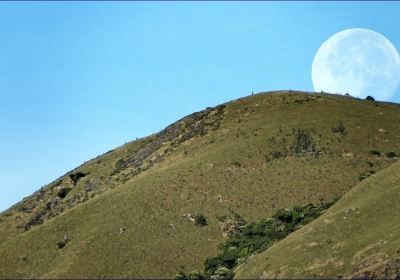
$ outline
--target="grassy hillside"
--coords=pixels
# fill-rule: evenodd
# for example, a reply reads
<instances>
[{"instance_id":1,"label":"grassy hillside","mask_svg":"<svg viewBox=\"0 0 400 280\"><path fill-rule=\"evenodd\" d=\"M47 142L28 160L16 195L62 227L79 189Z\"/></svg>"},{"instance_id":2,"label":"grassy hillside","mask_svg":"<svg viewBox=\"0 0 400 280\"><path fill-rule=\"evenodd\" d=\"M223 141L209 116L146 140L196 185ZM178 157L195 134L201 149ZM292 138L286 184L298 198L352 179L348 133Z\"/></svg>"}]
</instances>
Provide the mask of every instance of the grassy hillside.
<instances>
[{"instance_id":1,"label":"grassy hillside","mask_svg":"<svg viewBox=\"0 0 400 280\"><path fill-rule=\"evenodd\" d=\"M400 206L398 202L400 191L400 162L399 162L374 175L362 182L350 191L323 215L317 220L297 231L260 254L256 256L238 270L236 277L241 278L324 278L349 277L364 278L387 278L394 279L400 277Z\"/></svg>"},{"instance_id":2,"label":"grassy hillside","mask_svg":"<svg viewBox=\"0 0 400 280\"><path fill-rule=\"evenodd\" d=\"M325 94L311 94L299 92L275 92L254 95L196 113L181 120L159 133L130 143L86 163L50 184L0 215L0 277L170 277L179 271L188 271L202 267L205 259L218 253L218 246L224 239L223 224L218 220L219 216L235 213L250 221L257 221L273 214L277 209L312 202L327 201L344 194L364 178L389 166L398 159L394 155L400 153L400 106ZM203 227L194 225L188 214L204 214L208 225ZM63 240L68 235L66 246L59 250L57 243Z\"/></svg>"}]
</instances>

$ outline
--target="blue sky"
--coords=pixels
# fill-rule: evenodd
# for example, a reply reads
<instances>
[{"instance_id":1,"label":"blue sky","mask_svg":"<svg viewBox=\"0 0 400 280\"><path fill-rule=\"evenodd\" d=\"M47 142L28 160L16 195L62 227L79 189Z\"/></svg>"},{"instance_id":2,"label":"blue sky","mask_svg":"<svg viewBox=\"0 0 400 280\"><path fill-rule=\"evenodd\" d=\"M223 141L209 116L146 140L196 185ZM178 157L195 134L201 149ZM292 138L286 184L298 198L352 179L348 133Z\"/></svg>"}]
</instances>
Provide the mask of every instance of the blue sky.
<instances>
[{"instance_id":1,"label":"blue sky","mask_svg":"<svg viewBox=\"0 0 400 280\"><path fill-rule=\"evenodd\" d=\"M370 29L382 33L400 50L400 2L306 2L69 2L0 2L0 123L1 127L0 148L0 212L83 162L136 138L156 132L178 119L190 113L256 92L280 89L312 90L311 73L312 60L320 45L333 34L344 29L357 27ZM400 103L400 93L391 100Z\"/></svg>"}]
</instances>

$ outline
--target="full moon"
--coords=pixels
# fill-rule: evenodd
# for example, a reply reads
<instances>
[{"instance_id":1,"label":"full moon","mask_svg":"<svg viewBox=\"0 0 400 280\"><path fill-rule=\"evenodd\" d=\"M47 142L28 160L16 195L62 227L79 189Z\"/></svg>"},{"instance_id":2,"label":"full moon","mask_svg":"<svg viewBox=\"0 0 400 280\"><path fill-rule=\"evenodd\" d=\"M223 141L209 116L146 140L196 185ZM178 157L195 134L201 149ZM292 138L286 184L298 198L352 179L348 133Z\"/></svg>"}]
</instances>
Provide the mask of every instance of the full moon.
<instances>
[{"instance_id":1,"label":"full moon","mask_svg":"<svg viewBox=\"0 0 400 280\"><path fill-rule=\"evenodd\" d=\"M382 35L376 32L366 29L357 29L348 29L337 33L324 42L318 50L313 61L311 74L314 90L318 92L323 91L331 93L345 94L347 93L355 97L364 98L369 95L379 100L390 100L393 96L400 83L400 58L398 52L391 42Z\"/></svg>"}]
</instances>

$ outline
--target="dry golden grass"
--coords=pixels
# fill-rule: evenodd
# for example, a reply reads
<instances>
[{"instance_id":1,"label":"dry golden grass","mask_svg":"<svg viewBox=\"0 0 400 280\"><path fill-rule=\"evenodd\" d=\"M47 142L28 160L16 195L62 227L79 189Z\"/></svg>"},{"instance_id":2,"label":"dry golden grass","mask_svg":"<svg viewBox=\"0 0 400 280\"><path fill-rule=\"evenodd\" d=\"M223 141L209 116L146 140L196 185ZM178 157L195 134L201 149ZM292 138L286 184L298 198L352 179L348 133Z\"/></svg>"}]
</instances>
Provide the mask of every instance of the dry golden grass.
<instances>
[{"instance_id":1,"label":"dry golden grass","mask_svg":"<svg viewBox=\"0 0 400 280\"><path fill-rule=\"evenodd\" d=\"M358 183L360 174L370 170L379 171L395 162L396 158L372 156L368 151L375 149L385 153L393 151L400 153L400 106L354 99L349 97L293 92L276 92L259 94L227 103L224 117L218 129L203 136L198 136L179 144L166 154L164 145L154 153L163 154L165 159L137 175L129 177L123 172L113 175L117 160L128 156L147 143L149 138L127 144L109 153L88 162L76 170L91 173L82 179L68 196L76 194L84 194L85 186L100 177L102 191L98 194L37 226L26 232L15 227L31 218L33 214L19 211L24 203L33 201L33 196L0 215L0 277L171 277L179 271L189 271L202 266L206 257L215 255L223 238L217 217L233 210L250 222L272 215L277 209L293 205L332 199L345 193ZM289 150L297 129L304 129L310 132L320 152L316 155L312 153L294 154ZM181 215L188 213L203 213L208 219L208 227L197 227ZM287 149L287 156L266 161L270 153ZM344 136L331 131L342 120L347 132ZM66 247L60 250L56 244L66 235L71 238ZM38 208L44 207L55 191L49 191ZM62 184L67 183L68 176L63 176ZM325 263L319 262L313 265L320 268ZM57 190L57 182L48 186Z\"/></svg>"}]
</instances>

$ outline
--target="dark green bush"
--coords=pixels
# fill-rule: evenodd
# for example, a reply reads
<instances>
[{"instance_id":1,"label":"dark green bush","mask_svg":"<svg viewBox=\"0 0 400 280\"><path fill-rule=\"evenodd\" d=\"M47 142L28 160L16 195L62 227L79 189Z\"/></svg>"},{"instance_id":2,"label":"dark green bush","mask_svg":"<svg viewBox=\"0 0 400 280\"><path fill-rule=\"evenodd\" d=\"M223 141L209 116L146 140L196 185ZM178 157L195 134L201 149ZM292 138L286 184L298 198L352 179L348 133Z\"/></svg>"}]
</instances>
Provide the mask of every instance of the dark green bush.
<instances>
[{"instance_id":1,"label":"dark green bush","mask_svg":"<svg viewBox=\"0 0 400 280\"><path fill-rule=\"evenodd\" d=\"M240 168L241 167L241 163L240 162L236 160L237 161L232 162L232 165Z\"/></svg>"},{"instance_id":2,"label":"dark green bush","mask_svg":"<svg viewBox=\"0 0 400 280\"><path fill-rule=\"evenodd\" d=\"M390 152L386 153L386 156L390 158L398 157L396 156L398 155L394 152Z\"/></svg>"},{"instance_id":3,"label":"dark green bush","mask_svg":"<svg viewBox=\"0 0 400 280\"><path fill-rule=\"evenodd\" d=\"M62 240L58 242L57 243L58 248L61 249L65 247L69 240L69 236L67 235L65 235L63 239L64 240Z\"/></svg>"},{"instance_id":4,"label":"dark green bush","mask_svg":"<svg viewBox=\"0 0 400 280\"><path fill-rule=\"evenodd\" d=\"M76 185L80 179L89 174L85 174L85 173L79 171L79 172L69 174L69 176L74 185Z\"/></svg>"},{"instance_id":5,"label":"dark green bush","mask_svg":"<svg viewBox=\"0 0 400 280\"><path fill-rule=\"evenodd\" d=\"M71 188L66 187L61 189L60 189L57 194L58 197L62 199L66 197L71 190Z\"/></svg>"},{"instance_id":6,"label":"dark green bush","mask_svg":"<svg viewBox=\"0 0 400 280\"><path fill-rule=\"evenodd\" d=\"M62 240L58 242L57 241L57 245L59 249L60 249L64 248L67 243L66 241Z\"/></svg>"},{"instance_id":7,"label":"dark green bush","mask_svg":"<svg viewBox=\"0 0 400 280\"><path fill-rule=\"evenodd\" d=\"M325 202L316 205L311 204L278 210L274 216L263 220L258 223L251 223L246 225L241 231L234 235L229 237L219 248L223 251L217 256L212 258L208 258L205 263L205 269L210 275L214 274L217 268L221 266L232 270L238 263L239 258L245 258L256 252L260 252L264 250L274 242L280 240L298 228L315 219L319 216L337 200L330 202Z\"/></svg>"},{"instance_id":8,"label":"dark green bush","mask_svg":"<svg viewBox=\"0 0 400 280\"><path fill-rule=\"evenodd\" d=\"M178 280L188 280L188 278L184 272L181 272L177 274L173 277L173 279Z\"/></svg>"},{"instance_id":9,"label":"dark green bush","mask_svg":"<svg viewBox=\"0 0 400 280\"><path fill-rule=\"evenodd\" d=\"M199 214L195 216L195 224L198 226L205 226L207 225L207 221L205 216L203 214Z\"/></svg>"},{"instance_id":10,"label":"dark green bush","mask_svg":"<svg viewBox=\"0 0 400 280\"><path fill-rule=\"evenodd\" d=\"M370 154L376 156L380 156L383 154L381 152L375 149L371 150L370 149Z\"/></svg>"},{"instance_id":11,"label":"dark green bush","mask_svg":"<svg viewBox=\"0 0 400 280\"><path fill-rule=\"evenodd\" d=\"M205 265L204 265L206 273L207 272L212 273L221 265L221 261L219 257L213 257L211 258L207 258L205 261Z\"/></svg>"},{"instance_id":12,"label":"dark green bush","mask_svg":"<svg viewBox=\"0 0 400 280\"><path fill-rule=\"evenodd\" d=\"M206 277L203 272L198 270L193 270L195 271L190 272L187 277L188 277L189 280L206 280Z\"/></svg>"},{"instance_id":13,"label":"dark green bush","mask_svg":"<svg viewBox=\"0 0 400 280\"><path fill-rule=\"evenodd\" d=\"M250 223L246 225L234 234L229 236L227 240L219 246L221 252L215 257L207 258L204 265L204 272L200 274L208 279L232 279L234 276L233 269L237 266L240 259L244 259L255 253L263 251L277 241L282 239L295 230L317 218L327 209L335 203L338 199L328 202L323 202L319 204L311 204L282 209L277 211L273 217L262 220L258 223ZM187 278L178 278L182 280ZM199 215L195 218L202 216L203 215Z\"/></svg>"}]
</instances>

